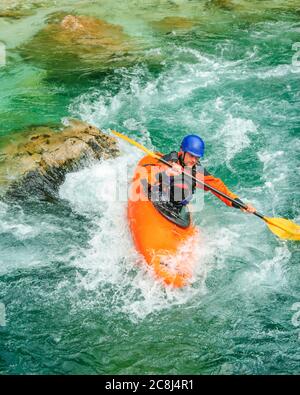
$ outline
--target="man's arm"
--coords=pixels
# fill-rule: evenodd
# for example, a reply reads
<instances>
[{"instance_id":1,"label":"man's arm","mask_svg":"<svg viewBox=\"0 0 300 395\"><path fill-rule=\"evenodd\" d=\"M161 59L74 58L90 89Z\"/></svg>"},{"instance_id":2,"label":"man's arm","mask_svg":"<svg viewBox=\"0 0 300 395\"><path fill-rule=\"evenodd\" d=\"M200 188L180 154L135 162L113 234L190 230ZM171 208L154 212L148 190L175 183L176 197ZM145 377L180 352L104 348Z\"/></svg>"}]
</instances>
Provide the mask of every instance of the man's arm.
<instances>
[{"instance_id":1,"label":"man's arm","mask_svg":"<svg viewBox=\"0 0 300 395\"><path fill-rule=\"evenodd\" d=\"M253 206L249 204L245 204L242 200L238 198L238 196L228 189L221 179L215 177L209 173L203 168L202 172L197 173L197 178L198 178L210 186L216 189L234 199L237 203L241 203L248 207L244 210L240 205L233 202L221 196L217 193L213 191L210 191L228 206L241 209L242 211L252 213L256 211L256 210ZM210 190L206 187L203 187L200 183L196 186L204 189L206 191Z\"/></svg>"},{"instance_id":2,"label":"man's arm","mask_svg":"<svg viewBox=\"0 0 300 395\"><path fill-rule=\"evenodd\" d=\"M221 179L215 177L210 174L208 175L204 175L203 180L205 183L214 188L227 195L232 198L232 199L237 200L242 203L242 202L239 198L238 200L238 195L235 194L228 189ZM234 207L236 208L240 208L240 206L233 203L229 200L221 196L212 190L211 192L228 206ZM206 191L210 190L204 186L204 190Z\"/></svg>"}]
</instances>

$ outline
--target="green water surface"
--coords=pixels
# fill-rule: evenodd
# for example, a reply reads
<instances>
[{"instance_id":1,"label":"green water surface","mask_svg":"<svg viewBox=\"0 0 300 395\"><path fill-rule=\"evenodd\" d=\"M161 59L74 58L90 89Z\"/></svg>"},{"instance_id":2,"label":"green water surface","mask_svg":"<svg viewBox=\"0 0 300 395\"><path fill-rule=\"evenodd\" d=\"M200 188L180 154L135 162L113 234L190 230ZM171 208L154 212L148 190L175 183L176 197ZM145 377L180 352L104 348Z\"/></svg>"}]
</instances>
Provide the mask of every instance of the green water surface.
<instances>
[{"instance_id":1,"label":"green water surface","mask_svg":"<svg viewBox=\"0 0 300 395\"><path fill-rule=\"evenodd\" d=\"M0 373L9 374L300 374L300 282L299 249L297 243L276 238L259 219L226 206L212 195L206 194L203 209L194 213L194 221L200 230L199 257L193 285L183 290L165 289L140 265L129 232L126 219L126 201L100 200L101 190L112 187L112 173L128 166L129 177L141 154L122 143L122 156L116 160L92 165L68 176L61 188L59 200L53 203L36 201L33 196L22 202L0 201L0 302L2 306L0 321ZM67 117L76 117L107 130L114 127L151 148L166 152L177 149L183 136L189 132L201 134L206 143L205 166L243 199L268 216L289 218L299 223L299 106L300 68L295 43L300 42L299 1L124 1L117 5L111 1L38 1L0 2L0 40L6 48L6 65L0 68L0 141L5 142L32 125L55 125ZM48 57L47 40L38 50L39 58L23 50L56 13L93 16L120 26L136 42L133 62L101 70L89 64L88 69L67 59L59 63ZM190 22L184 27L167 24L170 17ZM126 186L128 180L121 178L120 183Z\"/></svg>"}]
</instances>

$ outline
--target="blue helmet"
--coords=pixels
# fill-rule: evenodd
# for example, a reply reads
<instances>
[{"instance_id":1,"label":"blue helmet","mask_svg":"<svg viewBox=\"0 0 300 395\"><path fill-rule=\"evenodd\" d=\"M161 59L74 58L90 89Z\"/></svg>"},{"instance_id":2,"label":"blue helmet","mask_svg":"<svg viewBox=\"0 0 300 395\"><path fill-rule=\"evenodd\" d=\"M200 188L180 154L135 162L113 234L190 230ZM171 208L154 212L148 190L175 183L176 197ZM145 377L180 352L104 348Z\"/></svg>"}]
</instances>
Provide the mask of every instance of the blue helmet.
<instances>
[{"instance_id":1,"label":"blue helmet","mask_svg":"<svg viewBox=\"0 0 300 395\"><path fill-rule=\"evenodd\" d=\"M204 142L199 136L195 135L186 135L182 141L181 146L182 151L187 152L197 157L203 157L204 155L205 146Z\"/></svg>"}]
</instances>

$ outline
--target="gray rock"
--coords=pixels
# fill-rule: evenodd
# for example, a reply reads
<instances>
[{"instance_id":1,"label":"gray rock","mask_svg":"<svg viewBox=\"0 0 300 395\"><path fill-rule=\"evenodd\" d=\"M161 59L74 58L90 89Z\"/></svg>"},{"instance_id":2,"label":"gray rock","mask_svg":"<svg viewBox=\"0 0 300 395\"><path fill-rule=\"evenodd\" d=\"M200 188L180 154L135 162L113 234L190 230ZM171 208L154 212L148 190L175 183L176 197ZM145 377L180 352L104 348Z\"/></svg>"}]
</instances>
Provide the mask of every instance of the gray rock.
<instances>
[{"instance_id":1,"label":"gray rock","mask_svg":"<svg viewBox=\"0 0 300 395\"><path fill-rule=\"evenodd\" d=\"M64 180L67 172L74 171L95 160L106 159L117 156L119 152L114 138L107 135L95 127L77 120L70 120L68 126L61 130L57 130L47 127L37 127L23 133L14 134L0 151L0 196L8 198L26 198L31 197L43 199L52 199L57 196L58 188Z\"/></svg>"}]
</instances>

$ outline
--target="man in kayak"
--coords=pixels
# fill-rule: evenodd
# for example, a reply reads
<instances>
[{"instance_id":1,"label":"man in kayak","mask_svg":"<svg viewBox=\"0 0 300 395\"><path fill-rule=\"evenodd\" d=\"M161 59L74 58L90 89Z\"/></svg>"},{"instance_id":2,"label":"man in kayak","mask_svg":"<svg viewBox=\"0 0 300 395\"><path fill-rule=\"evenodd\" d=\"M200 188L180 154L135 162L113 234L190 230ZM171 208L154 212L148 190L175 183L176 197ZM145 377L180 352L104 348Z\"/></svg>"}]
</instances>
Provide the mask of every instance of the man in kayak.
<instances>
[{"instance_id":1,"label":"man in kayak","mask_svg":"<svg viewBox=\"0 0 300 395\"><path fill-rule=\"evenodd\" d=\"M189 203L197 187L206 190L207 192L208 188L183 174L183 171L195 177L206 184L226 194L237 202L245 204L234 193L230 191L220 179L213 176L200 164L200 158L204 156L205 145L203 140L198 135L186 135L182 141L179 152L173 151L161 158L173 165L170 167L160 162L151 166L151 182L147 181L148 195L149 199L158 202L165 207L180 214L181 209ZM227 205L236 208L240 208L243 212L254 213L256 210L252 205L248 204L245 209L212 191L215 195Z\"/></svg>"}]
</instances>

